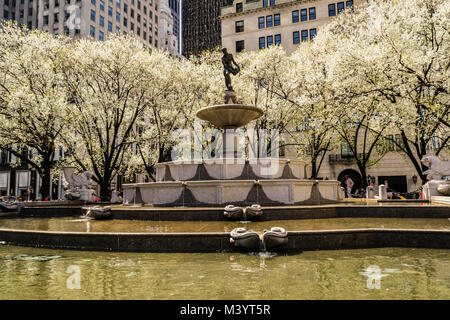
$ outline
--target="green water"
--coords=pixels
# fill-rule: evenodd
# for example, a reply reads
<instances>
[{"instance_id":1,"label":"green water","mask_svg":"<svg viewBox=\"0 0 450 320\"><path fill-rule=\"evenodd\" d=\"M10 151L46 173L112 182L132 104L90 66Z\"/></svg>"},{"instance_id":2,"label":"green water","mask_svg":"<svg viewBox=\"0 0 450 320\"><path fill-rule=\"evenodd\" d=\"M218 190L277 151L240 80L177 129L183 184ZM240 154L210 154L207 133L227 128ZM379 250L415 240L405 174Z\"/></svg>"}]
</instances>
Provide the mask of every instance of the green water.
<instances>
[{"instance_id":1,"label":"green water","mask_svg":"<svg viewBox=\"0 0 450 320\"><path fill-rule=\"evenodd\" d=\"M321 219L287 220L256 222L247 223L226 221L213 221L209 222L201 221L150 221L128 220L111 220L105 221L82 219L78 217L65 218L18 218L0 219L0 228L27 230L56 231L71 232L122 232L135 233L206 232L228 232L237 227L244 227L260 232L275 226L282 227L289 231L344 229L375 228L430 229L450 230L450 219L378 218L343 218Z\"/></svg>"},{"instance_id":2,"label":"green water","mask_svg":"<svg viewBox=\"0 0 450 320\"><path fill-rule=\"evenodd\" d=\"M263 256L232 253L212 254L117 253L40 249L0 245L0 299L450 299L450 256L448 250L392 248L307 252L290 256ZM378 266L381 276L378 289L375 282L368 282L367 269L371 266ZM79 289L74 288L73 274L66 272L75 269L80 271ZM67 288L68 280L73 289Z\"/></svg>"}]
</instances>

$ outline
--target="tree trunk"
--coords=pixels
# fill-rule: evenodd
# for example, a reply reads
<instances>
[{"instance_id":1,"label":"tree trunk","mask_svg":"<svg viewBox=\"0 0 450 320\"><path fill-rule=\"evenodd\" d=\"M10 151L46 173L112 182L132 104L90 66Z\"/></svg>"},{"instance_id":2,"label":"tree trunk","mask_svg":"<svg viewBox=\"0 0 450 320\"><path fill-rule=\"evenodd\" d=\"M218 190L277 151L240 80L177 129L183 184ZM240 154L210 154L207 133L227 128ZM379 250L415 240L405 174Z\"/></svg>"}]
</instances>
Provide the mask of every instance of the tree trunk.
<instances>
[{"instance_id":1,"label":"tree trunk","mask_svg":"<svg viewBox=\"0 0 450 320\"><path fill-rule=\"evenodd\" d=\"M316 165L317 160L317 156L313 156L311 159L311 179L316 179L317 177L317 163Z\"/></svg>"},{"instance_id":2,"label":"tree trunk","mask_svg":"<svg viewBox=\"0 0 450 320\"><path fill-rule=\"evenodd\" d=\"M51 164L49 163L43 162L42 165L42 170L43 170L40 176L42 180L42 184L41 184L39 192L41 195L41 200L45 200L46 198L51 199L50 191L51 177Z\"/></svg>"},{"instance_id":3,"label":"tree trunk","mask_svg":"<svg viewBox=\"0 0 450 320\"><path fill-rule=\"evenodd\" d=\"M105 202L109 202L111 197L111 191L109 179L102 179L99 184L100 188L100 201Z\"/></svg>"},{"instance_id":4,"label":"tree trunk","mask_svg":"<svg viewBox=\"0 0 450 320\"><path fill-rule=\"evenodd\" d=\"M365 189L368 186L367 181L367 174L365 165L358 163L358 167L360 172L362 181L361 182L361 187Z\"/></svg>"}]
</instances>

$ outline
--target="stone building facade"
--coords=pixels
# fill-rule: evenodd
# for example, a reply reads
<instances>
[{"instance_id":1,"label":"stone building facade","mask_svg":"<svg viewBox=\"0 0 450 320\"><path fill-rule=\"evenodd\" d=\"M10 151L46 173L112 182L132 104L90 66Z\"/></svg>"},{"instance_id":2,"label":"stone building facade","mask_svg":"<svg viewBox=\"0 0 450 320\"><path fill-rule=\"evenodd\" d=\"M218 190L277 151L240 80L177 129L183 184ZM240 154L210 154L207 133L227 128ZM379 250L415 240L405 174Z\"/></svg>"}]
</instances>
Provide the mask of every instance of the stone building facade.
<instances>
[{"instance_id":1,"label":"stone building facade","mask_svg":"<svg viewBox=\"0 0 450 320\"><path fill-rule=\"evenodd\" d=\"M223 7L221 11L222 46L227 48L229 52L234 53L244 50L259 50L272 45L281 44L288 53L294 51L301 42L313 39L317 32L319 26L325 23L344 10L350 9L362 2L362 0L336 1L329 0L236 0Z\"/></svg>"}]
</instances>

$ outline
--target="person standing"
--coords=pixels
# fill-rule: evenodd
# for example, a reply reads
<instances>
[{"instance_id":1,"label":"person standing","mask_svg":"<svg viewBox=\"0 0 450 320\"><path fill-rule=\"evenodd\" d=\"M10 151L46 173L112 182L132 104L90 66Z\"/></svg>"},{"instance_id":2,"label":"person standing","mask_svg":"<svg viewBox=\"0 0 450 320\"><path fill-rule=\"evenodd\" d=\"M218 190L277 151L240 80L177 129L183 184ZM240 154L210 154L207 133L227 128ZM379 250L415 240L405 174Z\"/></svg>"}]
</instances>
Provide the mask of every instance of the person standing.
<instances>
[{"instance_id":1,"label":"person standing","mask_svg":"<svg viewBox=\"0 0 450 320\"><path fill-rule=\"evenodd\" d=\"M345 181L347 193L347 197L350 198L352 198L352 194L351 192L354 185L354 183L352 179L347 175L345 177Z\"/></svg>"}]
</instances>

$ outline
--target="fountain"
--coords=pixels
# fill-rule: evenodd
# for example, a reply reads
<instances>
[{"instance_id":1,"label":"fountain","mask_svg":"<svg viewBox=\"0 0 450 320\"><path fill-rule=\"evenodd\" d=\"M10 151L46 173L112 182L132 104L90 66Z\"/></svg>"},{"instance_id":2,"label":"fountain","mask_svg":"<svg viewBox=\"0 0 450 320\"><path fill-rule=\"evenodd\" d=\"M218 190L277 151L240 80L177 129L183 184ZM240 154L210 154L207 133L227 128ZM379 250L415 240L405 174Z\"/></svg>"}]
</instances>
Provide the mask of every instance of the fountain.
<instances>
[{"instance_id":1,"label":"fountain","mask_svg":"<svg viewBox=\"0 0 450 320\"><path fill-rule=\"evenodd\" d=\"M205 121L222 130L222 148L217 152L221 157L211 159L163 162L156 165L156 182L131 184L123 185L124 194L123 205L131 204L150 205L160 207L223 207L227 205L248 206L254 204L275 206L288 205L303 205L335 203L341 199L338 181L325 180L319 182L305 179L305 162L300 160L292 160L280 158L269 158L243 159L238 147L236 129L246 125L262 116L264 112L256 106L238 104L237 96L231 85L230 74L237 74L240 69L231 55L224 50L224 55L222 59L227 90L224 95L224 104L204 107L195 114L198 118Z\"/></svg>"}]
</instances>

